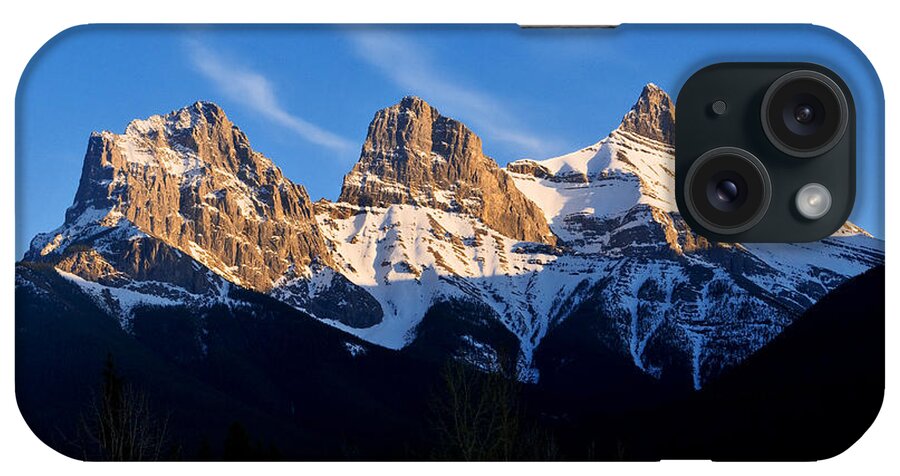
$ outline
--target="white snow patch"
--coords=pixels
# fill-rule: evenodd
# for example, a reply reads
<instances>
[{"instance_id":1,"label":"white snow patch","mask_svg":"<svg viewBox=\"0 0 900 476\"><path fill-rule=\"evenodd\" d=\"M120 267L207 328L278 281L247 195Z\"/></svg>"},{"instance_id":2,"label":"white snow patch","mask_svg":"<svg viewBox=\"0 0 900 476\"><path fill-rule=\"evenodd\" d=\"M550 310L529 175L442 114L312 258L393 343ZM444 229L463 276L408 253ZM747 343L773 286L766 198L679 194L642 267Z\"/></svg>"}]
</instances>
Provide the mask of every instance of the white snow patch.
<instances>
[{"instance_id":1,"label":"white snow patch","mask_svg":"<svg viewBox=\"0 0 900 476\"><path fill-rule=\"evenodd\" d=\"M130 325L130 320L133 316L133 309L138 306L143 305L162 307L182 305L182 301L178 301L155 295L147 294L119 287L106 286L83 278L77 275L63 271L57 268L56 271L59 275L78 286L83 290L102 308L118 316L123 329L128 329ZM110 307L116 305L118 309Z\"/></svg>"},{"instance_id":2,"label":"white snow patch","mask_svg":"<svg viewBox=\"0 0 900 476\"><path fill-rule=\"evenodd\" d=\"M344 342L345 348L350 354L353 357L361 356L366 354L367 350L361 345L356 343L348 342Z\"/></svg>"}]
</instances>

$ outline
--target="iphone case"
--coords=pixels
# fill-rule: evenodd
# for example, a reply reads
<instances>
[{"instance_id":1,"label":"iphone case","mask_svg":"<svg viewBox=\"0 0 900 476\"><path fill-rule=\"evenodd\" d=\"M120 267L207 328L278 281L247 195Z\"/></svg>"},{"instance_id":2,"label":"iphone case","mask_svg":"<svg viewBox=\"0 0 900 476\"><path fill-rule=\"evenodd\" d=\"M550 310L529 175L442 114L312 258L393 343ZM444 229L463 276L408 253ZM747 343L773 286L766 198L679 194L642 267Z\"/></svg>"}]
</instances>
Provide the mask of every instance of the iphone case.
<instances>
[{"instance_id":1,"label":"iphone case","mask_svg":"<svg viewBox=\"0 0 900 476\"><path fill-rule=\"evenodd\" d=\"M513 25L399 26L162 26L90 25L64 31L39 50L22 76L17 96L16 167L16 395L22 415L36 436L61 454L85 460L789 460L818 460L838 455L858 440L879 413L884 389L884 100L873 67L850 41L825 28L806 25L623 25L612 28L521 27ZM857 195L850 221L829 239L797 244L715 243L692 232L677 209L674 193L675 96L689 75L710 64L735 61L810 62L837 72L850 89L856 109Z\"/></svg>"}]
</instances>

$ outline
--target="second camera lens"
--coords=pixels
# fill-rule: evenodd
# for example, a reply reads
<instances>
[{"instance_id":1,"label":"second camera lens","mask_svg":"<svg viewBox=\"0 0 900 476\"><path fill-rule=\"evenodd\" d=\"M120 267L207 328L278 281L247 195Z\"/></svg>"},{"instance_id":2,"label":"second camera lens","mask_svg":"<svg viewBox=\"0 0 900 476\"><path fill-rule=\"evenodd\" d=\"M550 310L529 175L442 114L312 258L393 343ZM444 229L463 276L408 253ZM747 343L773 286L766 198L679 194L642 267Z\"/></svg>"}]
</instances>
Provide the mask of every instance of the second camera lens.
<instances>
[{"instance_id":1,"label":"second camera lens","mask_svg":"<svg viewBox=\"0 0 900 476\"><path fill-rule=\"evenodd\" d=\"M806 104L801 104L795 108L794 113L794 119L798 122L802 124L808 124L812 122L815 118L815 113L814 109L810 106Z\"/></svg>"},{"instance_id":2,"label":"second camera lens","mask_svg":"<svg viewBox=\"0 0 900 476\"><path fill-rule=\"evenodd\" d=\"M826 75L813 71L801 70L789 73L776 80L768 89L763 99L761 117L764 131L772 143L780 150L790 155L803 158L821 155L831 149L843 136L846 130L850 113L847 99L840 87Z\"/></svg>"},{"instance_id":3,"label":"second camera lens","mask_svg":"<svg viewBox=\"0 0 900 476\"><path fill-rule=\"evenodd\" d=\"M732 170L721 170L711 175L707 182L706 189L707 200L712 207L720 211L729 212L734 211L742 205L747 197L748 187L745 179L738 173Z\"/></svg>"}]
</instances>

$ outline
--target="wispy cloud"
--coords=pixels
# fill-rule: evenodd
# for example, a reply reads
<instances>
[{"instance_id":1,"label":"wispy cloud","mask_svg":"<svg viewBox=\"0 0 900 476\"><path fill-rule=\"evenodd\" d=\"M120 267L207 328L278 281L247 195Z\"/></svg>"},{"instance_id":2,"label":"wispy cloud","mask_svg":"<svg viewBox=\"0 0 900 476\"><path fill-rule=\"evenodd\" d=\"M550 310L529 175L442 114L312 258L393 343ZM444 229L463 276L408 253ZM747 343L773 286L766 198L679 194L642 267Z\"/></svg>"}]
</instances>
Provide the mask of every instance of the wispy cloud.
<instances>
[{"instance_id":1,"label":"wispy cloud","mask_svg":"<svg viewBox=\"0 0 900 476\"><path fill-rule=\"evenodd\" d=\"M237 64L214 52L197 39L187 40L188 53L194 66L230 99L242 103L264 117L296 133L306 140L317 145L345 153L354 147L352 142L323 128L287 111L277 97L272 82L262 74Z\"/></svg>"},{"instance_id":2,"label":"wispy cloud","mask_svg":"<svg viewBox=\"0 0 900 476\"><path fill-rule=\"evenodd\" d=\"M447 77L434 63L428 51L397 34L386 32L369 31L355 34L351 38L360 58L377 68L383 75L398 86L426 99L438 107L462 112L479 134L493 140L504 142L521 150L522 154L539 155L550 149L550 142L524 127L507 106L488 94L471 86L463 86Z\"/></svg>"}]
</instances>

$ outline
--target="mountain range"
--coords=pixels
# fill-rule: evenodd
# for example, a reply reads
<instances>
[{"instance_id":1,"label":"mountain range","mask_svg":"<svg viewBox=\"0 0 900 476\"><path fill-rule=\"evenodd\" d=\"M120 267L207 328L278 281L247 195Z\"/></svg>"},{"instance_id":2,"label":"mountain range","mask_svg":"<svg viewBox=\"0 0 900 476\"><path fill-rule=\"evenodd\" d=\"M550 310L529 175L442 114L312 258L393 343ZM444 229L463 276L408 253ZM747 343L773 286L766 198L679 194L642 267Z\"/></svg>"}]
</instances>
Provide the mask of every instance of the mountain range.
<instances>
[{"instance_id":1,"label":"mountain range","mask_svg":"<svg viewBox=\"0 0 900 476\"><path fill-rule=\"evenodd\" d=\"M551 382L594 357L596 348L627 372L680 389L700 390L764 347L827 294L851 278L884 264L884 243L849 222L833 236L814 243L782 244L714 243L690 231L674 202L674 103L662 89L648 83L616 129L592 145L562 156L542 160L520 159L502 167L483 153L481 139L463 123L443 115L422 99L411 96L375 113L357 163L345 177L338 200L312 202L303 186L288 180L273 161L252 148L248 138L215 103L199 102L170 113L130 122L122 135L105 131L91 134L75 199L59 229L37 235L16 268L17 310L71 313L74 301L94 309L130 339L146 343L151 328L160 333L150 348L183 366L198 365L211 357L221 329L212 314L252 317L278 314L305 322L308 331L283 331L297 341L257 342L259 346L309 346L319 338L338 361L392 360L396 354L434 363L449 359L488 373L509 368L521 383ZM576 376L593 382L616 378L601 371ZM164 337L170 325L178 329L178 339ZM171 320L182 313L189 326ZM17 325L30 317L17 311Z\"/></svg>"}]
</instances>

